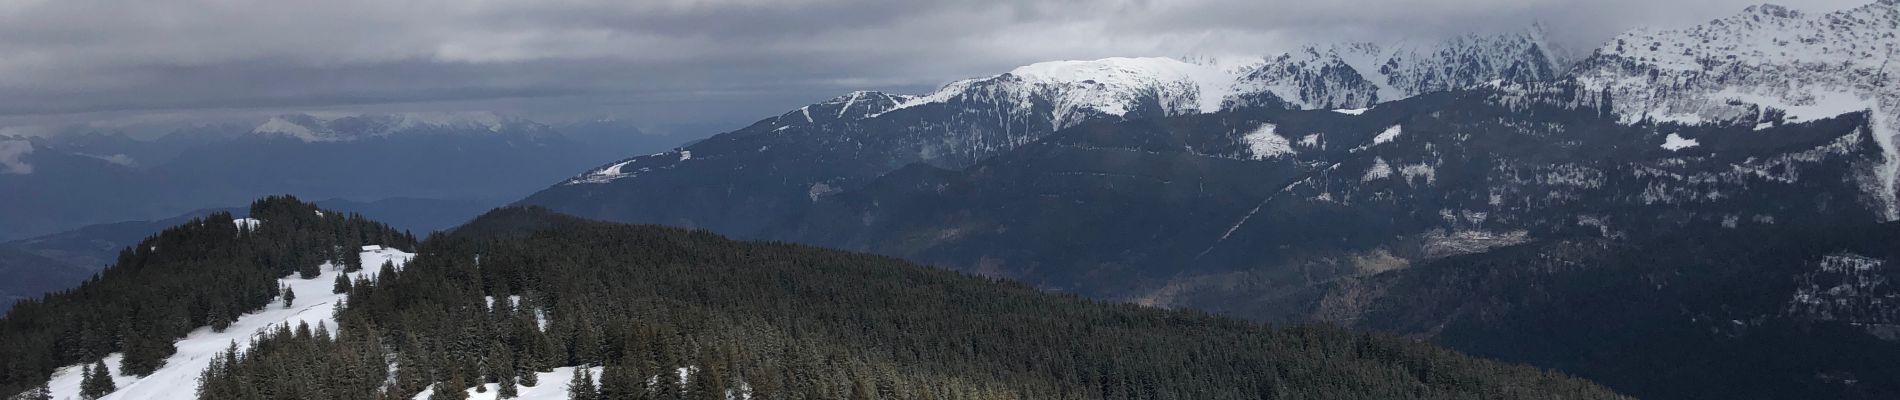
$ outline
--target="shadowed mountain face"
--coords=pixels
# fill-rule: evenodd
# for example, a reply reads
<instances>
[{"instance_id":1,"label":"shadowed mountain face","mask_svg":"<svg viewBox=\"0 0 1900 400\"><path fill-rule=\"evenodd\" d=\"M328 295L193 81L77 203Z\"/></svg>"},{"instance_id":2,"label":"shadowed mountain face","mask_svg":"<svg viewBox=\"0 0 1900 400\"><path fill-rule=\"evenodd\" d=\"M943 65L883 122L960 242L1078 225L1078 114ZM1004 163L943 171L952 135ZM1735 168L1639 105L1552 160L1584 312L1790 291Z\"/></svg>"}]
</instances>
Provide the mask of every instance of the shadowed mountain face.
<instances>
[{"instance_id":1,"label":"shadowed mountain face","mask_svg":"<svg viewBox=\"0 0 1900 400\"><path fill-rule=\"evenodd\" d=\"M914 163L961 169L1059 130L1096 120L1126 120L1194 114L1241 108L1349 109L1482 82L1553 79L1564 64L1542 44L1541 33L1462 38L1426 46L1389 48L1370 44L1314 45L1289 53L1262 58L1182 61L1162 58L1126 58L1038 63L995 76L953 82L932 93L916 96L859 91L759 121L752 126L716 136L672 152L633 157L590 170L521 201L591 218L696 227L747 237L758 235L775 220L802 213L817 199L868 184L877 177Z\"/></svg>"},{"instance_id":2,"label":"shadowed mountain face","mask_svg":"<svg viewBox=\"0 0 1900 400\"><path fill-rule=\"evenodd\" d=\"M1424 261L1552 237L1582 235L1631 240L1663 234L1749 225L1825 225L1874 221L1880 204L1847 178L1869 174L1882 157L1859 115L1763 131L1716 127L1663 130L1618 124L1594 105L1539 101L1543 85L1431 95L1383 105L1357 115L1328 111L1247 111L1117 123L1084 124L957 171L916 166L882 177L865 188L820 200L808 213L774 228L766 237L895 255L953 268L1022 280L1054 289L1165 306L1182 306L1254 316L1250 298L1340 278L1400 269ZM1671 136L1700 138L1696 148L1665 149Z\"/></svg>"},{"instance_id":3,"label":"shadowed mountain face","mask_svg":"<svg viewBox=\"0 0 1900 400\"><path fill-rule=\"evenodd\" d=\"M1638 241L1577 237L1545 240L1485 253L1448 258L1399 271L1320 284L1267 301L1260 310L1288 320L1321 320L1424 338L1479 355L1566 370L1644 398L1893 398L1900 389L1891 378L1900 368L1900 308L1893 307L1900 294L1891 283L1900 278L1894 244L1900 243L1900 224L1824 226L1820 227L1758 226L1687 232Z\"/></svg>"},{"instance_id":4,"label":"shadowed mountain face","mask_svg":"<svg viewBox=\"0 0 1900 400\"><path fill-rule=\"evenodd\" d=\"M1863 113L1768 127L1748 125L1632 125L1621 122L1610 102L1564 83L1501 86L1428 95L1351 111L1238 110L1205 115L1082 123L958 169L913 163L854 189L812 196L805 211L771 221L758 237L893 255L943 267L1027 282L1046 289L1159 306L1199 309L1263 320L1325 320L1415 335L1464 349L1584 374L1639 394L1672 397L1685 393L1629 371L1654 371L1691 387L1723 386L1736 375L1799 382L1771 387L1791 396L1881 398L1893 388L1847 384L1892 368L1872 359L1786 363L1774 368L1735 367L1730 374L1696 372L1696 353L1577 353L1574 346L1595 347L1732 349L1754 361L1806 357L1796 353L1841 354L1844 348L1795 344L1835 340L1887 349L1885 321L1841 322L1769 312L1792 305L1798 266L1830 263L1819 258L1788 264L1766 257L1732 259L1778 283L1709 294L1736 276L1710 271L1721 263L1690 267L1667 263L1715 250L1645 246L1660 239L1725 241L1731 230L1797 232L1878 222L1883 205L1874 177L1886 158ZM1615 321L1627 312L1631 325L1604 325L1603 329L1640 329L1615 341L1584 335L1541 336L1541 322L1493 323L1494 313L1563 313L1575 304L1547 304L1545 298L1588 300L1603 291L1637 290L1635 282L1559 284L1572 277L1590 282L1610 278L1521 271L1462 272L1449 264L1536 248L1555 256L1580 243L1605 246L1584 254L1626 254L1617 268L1642 276L1683 269L1682 289L1646 296L1682 306L1669 311L1611 307L1590 310L1596 322ZM1706 296L1741 296L1750 292L1776 299L1750 315L1774 319L1773 328L1733 335L1676 335L1657 330L1715 329L1713 315L1732 315ZM1878 316L1895 312L1878 293L1866 290L1816 304ZM1875 280L1822 274L1808 281ZM1836 285L1816 282L1807 292L1830 293ZM1563 261L1556 266L1605 264L1602 260ZM1409 307L1450 307L1419 315ZM1666 254L1673 258L1643 259L1643 254ZM1734 393L1772 388L1742 386Z\"/></svg>"}]
</instances>

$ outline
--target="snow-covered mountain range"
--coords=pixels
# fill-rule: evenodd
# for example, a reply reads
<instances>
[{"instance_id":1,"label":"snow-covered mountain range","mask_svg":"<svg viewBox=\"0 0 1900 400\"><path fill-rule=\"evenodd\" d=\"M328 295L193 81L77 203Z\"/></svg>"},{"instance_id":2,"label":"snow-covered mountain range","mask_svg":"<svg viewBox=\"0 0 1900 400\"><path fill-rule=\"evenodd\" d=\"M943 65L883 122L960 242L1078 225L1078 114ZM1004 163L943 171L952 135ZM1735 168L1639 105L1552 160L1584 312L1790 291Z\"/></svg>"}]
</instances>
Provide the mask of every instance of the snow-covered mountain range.
<instances>
[{"instance_id":1,"label":"snow-covered mountain range","mask_svg":"<svg viewBox=\"0 0 1900 400\"><path fill-rule=\"evenodd\" d=\"M675 151L630 158L586 171L523 202L548 205L580 215L618 221L664 223L703 227L743 235L786 213L914 162L959 169L1059 130L1101 120L1129 120L1205 113L1244 108L1351 109L1421 94L1498 81L1553 80L1569 60L1546 44L1540 28L1515 33L1490 36L1470 35L1432 43L1352 43L1313 45L1271 56L1215 59L1117 58L1083 61L1053 61L1022 66L1002 74L955 81L931 93L907 95L862 91L811 104ZM753 174L732 174L738 168Z\"/></svg>"},{"instance_id":2,"label":"snow-covered mountain range","mask_svg":"<svg viewBox=\"0 0 1900 400\"><path fill-rule=\"evenodd\" d=\"M1692 27L1677 29L1637 29L1616 37L1578 65L1571 76L1587 90L1606 92L1615 110L1626 123L1732 124L1764 128L1788 122L1807 121L1867 110L1874 138L1888 154L1875 176L1864 179L1865 190L1887 204L1886 219L1900 218L1900 204L1895 201L1896 171L1900 171L1900 148L1894 144L1894 136L1900 133L1900 89L1892 84L1890 60L1900 48L1900 0L1883 0L1864 6L1819 15L1770 4L1749 7L1739 14Z\"/></svg>"}]
</instances>

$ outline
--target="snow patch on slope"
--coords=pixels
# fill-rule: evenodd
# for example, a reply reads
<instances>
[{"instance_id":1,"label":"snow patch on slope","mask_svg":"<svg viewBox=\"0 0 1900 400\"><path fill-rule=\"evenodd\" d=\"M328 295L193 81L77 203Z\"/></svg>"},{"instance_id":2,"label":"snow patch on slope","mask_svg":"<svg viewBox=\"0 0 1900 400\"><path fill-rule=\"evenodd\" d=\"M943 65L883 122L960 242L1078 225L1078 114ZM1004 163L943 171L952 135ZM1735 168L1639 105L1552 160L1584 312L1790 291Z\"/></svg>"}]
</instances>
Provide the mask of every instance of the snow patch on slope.
<instances>
[{"instance_id":1,"label":"snow patch on slope","mask_svg":"<svg viewBox=\"0 0 1900 400\"><path fill-rule=\"evenodd\" d=\"M279 280L279 285L288 286L298 295L290 308L283 307L281 299L274 299L262 309L241 316L223 332L215 332L209 327L200 327L175 343L178 352L166 359L164 366L147 377L115 376L116 391L100 400L171 400L196 398L196 380L217 353L225 351L233 342L242 351L254 335L280 325L308 324L313 328L320 324L336 329L336 322L332 319L334 308L346 295L332 293L332 286L337 275L344 274L338 265L326 263L320 268L322 274L312 279L299 279L295 273ZM59 368L47 385L54 399L78 399L80 378L89 362ZM389 261L401 269L415 254L380 246L366 248L361 254L363 266L378 266ZM106 357L106 362L115 375L123 372L118 364L123 354L115 353ZM359 277L374 278L380 269L367 267L358 272L346 274L352 279Z\"/></svg>"},{"instance_id":2,"label":"snow patch on slope","mask_svg":"<svg viewBox=\"0 0 1900 400\"><path fill-rule=\"evenodd\" d=\"M1393 125L1380 133L1373 138L1372 144L1375 145L1387 143L1393 141L1402 134L1402 129L1400 125Z\"/></svg>"},{"instance_id":3,"label":"snow patch on slope","mask_svg":"<svg viewBox=\"0 0 1900 400\"><path fill-rule=\"evenodd\" d=\"M569 396L569 388L567 387L577 367L558 367L549 372L537 372L538 385L532 387L524 386L517 386L518 399L525 400L567 400ZM499 384L493 383L483 385L484 391L478 393L473 387L466 389L468 400L497 400L499 395ZM417 400L427 400L434 396L434 385L411 398ZM604 367L592 367L588 369L596 378L604 371Z\"/></svg>"},{"instance_id":4,"label":"snow patch on slope","mask_svg":"<svg viewBox=\"0 0 1900 400\"><path fill-rule=\"evenodd\" d=\"M1242 138L1252 156L1256 160L1289 156L1295 154L1290 142L1285 138L1276 133L1276 124L1264 123L1253 131L1246 134Z\"/></svg>"},{"instance_id":5,"label":"snow patch on slope","mask_svg":"<svg viewBox=\"0 0 1900 400\"><path fill-rule=\"evenodd\" d=\"M1698 146L1699 144L1698 140L1685 138L1676 133L1669 133L1666 137L1664 143L1659 147L1671 151L1677 151Z\"/></svg>"}]
</instances>

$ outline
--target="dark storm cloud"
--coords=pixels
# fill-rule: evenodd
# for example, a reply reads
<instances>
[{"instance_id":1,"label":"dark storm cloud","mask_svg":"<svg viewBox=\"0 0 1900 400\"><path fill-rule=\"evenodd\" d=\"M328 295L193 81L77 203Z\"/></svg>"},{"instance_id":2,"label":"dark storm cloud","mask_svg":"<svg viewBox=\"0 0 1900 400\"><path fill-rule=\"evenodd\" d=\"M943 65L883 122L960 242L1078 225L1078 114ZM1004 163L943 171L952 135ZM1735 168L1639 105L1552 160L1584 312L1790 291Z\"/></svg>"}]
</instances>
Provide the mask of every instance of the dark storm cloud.
<instances>
[{"instance_id":1,"label":"dark storm cloud","mask_svg":"<svg viewBox=\"0 0 1900 400\"><path fill-rule=\"evenodd\" d=\"M186 118L206 110L276 111L325 108L391 111L433 108L490 109L567 117L610 115L662 124L719 121L734 125L856 88L919 92L951 79L996 73L1032 61L1114 56L1263 54L1308 41L1360 40L1389 41L1477 31L1518 30L1540 19L1566 44L1583 52L1617 32L1635 26L1679 27L1738 12L1749 0L1620 0L1586 1L1512 0L1443 1L1055 0L1046 1L696 0L391 1L385 0L271 1L216 0L0 0L0 122L74 122L150 114ZM1862 0L1807 1L1797 7L1819 11L1855 6Z\"/></svg>"}]
</instances>

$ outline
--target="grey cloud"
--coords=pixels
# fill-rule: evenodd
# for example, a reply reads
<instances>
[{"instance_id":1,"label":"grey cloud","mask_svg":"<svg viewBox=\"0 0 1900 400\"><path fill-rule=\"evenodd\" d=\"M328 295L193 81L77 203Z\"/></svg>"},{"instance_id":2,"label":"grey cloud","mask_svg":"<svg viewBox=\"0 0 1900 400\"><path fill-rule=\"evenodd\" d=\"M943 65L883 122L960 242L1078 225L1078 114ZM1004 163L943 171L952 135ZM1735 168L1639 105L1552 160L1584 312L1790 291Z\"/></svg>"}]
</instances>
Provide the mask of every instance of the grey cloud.
<instances>
[{"instance_id":1,"label":"grey cloud","mask_svg":"<svg viewBox=\"0 0 1900 400\"><path fill-rule=\"evenodd\" d=\"M1205 0L891 1L857 0L557 0L535 1L390 0L268 1L214 0L19 0L0 4L0 80L0 125L164 114L187 119L191 114L335 108L392 111L463 108L570 117L612 115L660 124L744 124L755 118L859 88L916 92L953 79L994 73L1034 61L1115 56L1264 54L1304 42L1344 40L1392 41L1479 31L1516 30L1540 19L1568 46L1583 51L1631 26L1683 26L1739 12L1750 0L1656 0L1290 1ZM1870 0L1805 1L1798 7L1819 11L1850 7Z\"/></svg>"}]
</instances>

